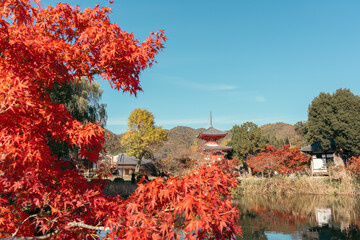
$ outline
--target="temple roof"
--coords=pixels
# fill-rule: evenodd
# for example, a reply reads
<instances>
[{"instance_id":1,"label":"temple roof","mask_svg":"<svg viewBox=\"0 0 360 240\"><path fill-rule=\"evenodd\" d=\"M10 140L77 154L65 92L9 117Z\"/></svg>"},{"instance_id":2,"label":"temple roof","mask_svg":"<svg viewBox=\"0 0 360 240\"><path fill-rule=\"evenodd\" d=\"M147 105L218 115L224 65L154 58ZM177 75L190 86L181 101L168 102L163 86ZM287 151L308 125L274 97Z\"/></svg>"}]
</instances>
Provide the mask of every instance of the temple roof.
<instances>
[{"instance_id":1,"label":"temple roof","mask_svg":"<svg viewBox=\"0 0 360 240\"><path fill-rule=\"evenodd\" d=\"M115 160L117 164L126 165L136 165L138 161L135 156L129 156L128 154L124 153L119 153L118 155L114 156L114 160ZM152 160L150 159L142 158L141 165L147 164L152 162Z\"/></svg>"},{"instance_id":2,"label":"temple roof","mask_svg":"<svg viewBox=\"0 0 360 240\"><path fill-rule=\"evenodd\" d=\"M211 127L206 130L198 134L197 138L201 138L200 139L207 136L221 136L223 137L227 135L227 132L221 131L212 127Z\"/></svg>"}]
</instances>

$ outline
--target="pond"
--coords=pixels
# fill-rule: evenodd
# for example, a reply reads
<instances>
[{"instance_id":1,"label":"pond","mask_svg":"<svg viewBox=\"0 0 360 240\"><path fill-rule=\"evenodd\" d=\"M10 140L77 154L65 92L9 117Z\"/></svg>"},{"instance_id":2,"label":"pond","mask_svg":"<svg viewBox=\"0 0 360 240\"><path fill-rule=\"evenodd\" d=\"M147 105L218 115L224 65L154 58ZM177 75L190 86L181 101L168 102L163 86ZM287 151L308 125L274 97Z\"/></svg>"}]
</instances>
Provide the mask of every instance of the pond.
<instances>
[{"instance_id":1,"label":"pond","mask_svg":"<svg viewBox=\"0 0 360 240\"><path fill-rule=\"evenodd\" d=\"M243 230L243 237L239 236L235 239L242 240L297 240L295 239L313 240L360 239L360 198L342 196L306 195L286 197L247 196L234 200L234 204L240 211L240 215L239 224Z\"/></svg>"}]
</instances>

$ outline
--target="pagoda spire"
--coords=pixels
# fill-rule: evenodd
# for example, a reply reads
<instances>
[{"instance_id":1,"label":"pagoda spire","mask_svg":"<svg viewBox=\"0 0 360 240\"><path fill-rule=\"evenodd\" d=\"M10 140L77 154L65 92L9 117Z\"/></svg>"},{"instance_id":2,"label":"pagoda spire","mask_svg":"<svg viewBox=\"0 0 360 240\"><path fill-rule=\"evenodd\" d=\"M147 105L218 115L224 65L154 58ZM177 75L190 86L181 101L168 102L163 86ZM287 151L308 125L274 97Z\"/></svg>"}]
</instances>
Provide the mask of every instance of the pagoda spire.
<instances>
[{"instance_id":1,"label":"pagoda spire","mask_svg":"<svg viewBox=\"0 0 360 240\"><path fill-rule=\"evenodd\" d=\"M210 111L210 127L213 127L212 122L212 111Z\"/></svg>"}]
</instances>

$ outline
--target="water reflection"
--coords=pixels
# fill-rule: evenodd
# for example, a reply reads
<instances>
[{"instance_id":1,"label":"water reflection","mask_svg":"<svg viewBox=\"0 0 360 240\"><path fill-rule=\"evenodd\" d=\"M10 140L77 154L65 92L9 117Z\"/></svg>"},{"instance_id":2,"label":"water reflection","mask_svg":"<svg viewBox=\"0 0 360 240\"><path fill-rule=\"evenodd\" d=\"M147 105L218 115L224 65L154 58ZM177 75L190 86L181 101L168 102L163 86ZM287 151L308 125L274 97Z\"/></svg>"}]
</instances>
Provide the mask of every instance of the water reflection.
<instances>
[{"instance_id":1,"label":"water reflection","mask_svg":"<svg viewBox=\"0 0 360 240\"><path fill-rule=\"evenodd\" d=\"M234 205L238 207L241 213L239 223L243 230L243 237L238 236L237 239L251 240L276 239L307 239L311 240L340 239L360 239L360 202L358 198L348 197L341 197L313 195L302 195L289 198L279 197L253 196L245 196L234 201Z\"/></svg>"}]
</instances>

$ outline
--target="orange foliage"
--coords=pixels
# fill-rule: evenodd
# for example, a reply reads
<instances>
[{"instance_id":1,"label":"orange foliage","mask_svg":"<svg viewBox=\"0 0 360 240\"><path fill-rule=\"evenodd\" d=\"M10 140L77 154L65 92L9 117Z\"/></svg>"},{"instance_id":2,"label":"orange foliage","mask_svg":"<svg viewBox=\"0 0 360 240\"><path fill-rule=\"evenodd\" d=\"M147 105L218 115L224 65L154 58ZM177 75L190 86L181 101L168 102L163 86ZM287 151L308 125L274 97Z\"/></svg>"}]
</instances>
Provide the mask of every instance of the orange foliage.
<instances>
[{"instance_id":1,"label":"orange foliage","mask_svg":"<svg viewBox=\"0 0 360 240\"><path fill-rule=\"evenodd\" d=\"M125 216L124 227L118 230L126 237L139 236L140 239L179 239L181 235L179 233L183 232L187 239L230 239L234 237L236 233L241 233L240 228L236 227L235 223L238 217L238 211L231 203L231 194L229 190L230 187L236 187L236 180L225 174L217 167L206 167L203 165L200 170L191 172L181 178L171 176L166 180L158 178L144 185L140 185L136 191L126 202L126 212Z\"/></svg>"},{"instance_id":2,"label":"orange foliage","mask_svg":"<svg viewBox=\"0 0 360 240\"><path fill-rule=\"evenodd\" d=\"M76 81L85 75L90 82L96 74L109 81L113 88L134 94L141 90L139 79L140 72L151 65L157 52L162 49L165 39L163 32L153 33L143 43L139 43L132 34L121 30L119 26L110 22L109 18L110 8L97 7L82 11L67 4L59 4L42 9L30 0L2 0L0 4L0 180L0 237L31 237L40 235L54 239L86 239L92 237L100 229L110 229L110 238L116 235L116 239L167 239L175 234L174 226L170 224L170 214L185 214L185 220L180 227L188 236L226 238L233 235L237 230L233 223L238 213L231 207L230 196L227 187L234 186L233 180L216 168L204 168L181 179L171 178L167 181L159 179L149 184L141 185L135 194L126 201L119 197L105 196L102 191L103 184L100 180L93 184L85 180L70 164L58 159L52 152L48 144L49 139L80 147L80 156L96 162L103 147L104 139L103 129L95 122L84 125L73 118L64 106L51 102L48 90L69 81Z\"/></svg>"},{"instance_id":3,"label":"orange foliage","mask_svg":"<svg viewBox=\"0 0 360 240\"><path fill-rule=\"evenodd\" d=\"M240 172L236 170L237 167L240 163L239 159L235 158L230 160L226 159L223 157L222 156L221 160L216 160L214 164L216 166L222 170L225 174L229 174L230 176L234 177L234 178L239 176Z\"/></svg>"},{"instance_id":4,"label":"orange foliage","mask_svg":"<svg viewBox=\"0 0 360 240\"><path fill-rule=\"evenodd\" d=\"M282 149L277 149L271 145L267 145L265 151L261 152L256 156L252 156L248 159L248 163L251 168L256 172L262 172L266 171L268 172L272 172L276 171L280 173L294 173L302 171L306 168L311 158L310 156L305 154L301 152L299 148L295 147L290 149L290 145L284 145Z\"/></svg>"}]
</instances>

